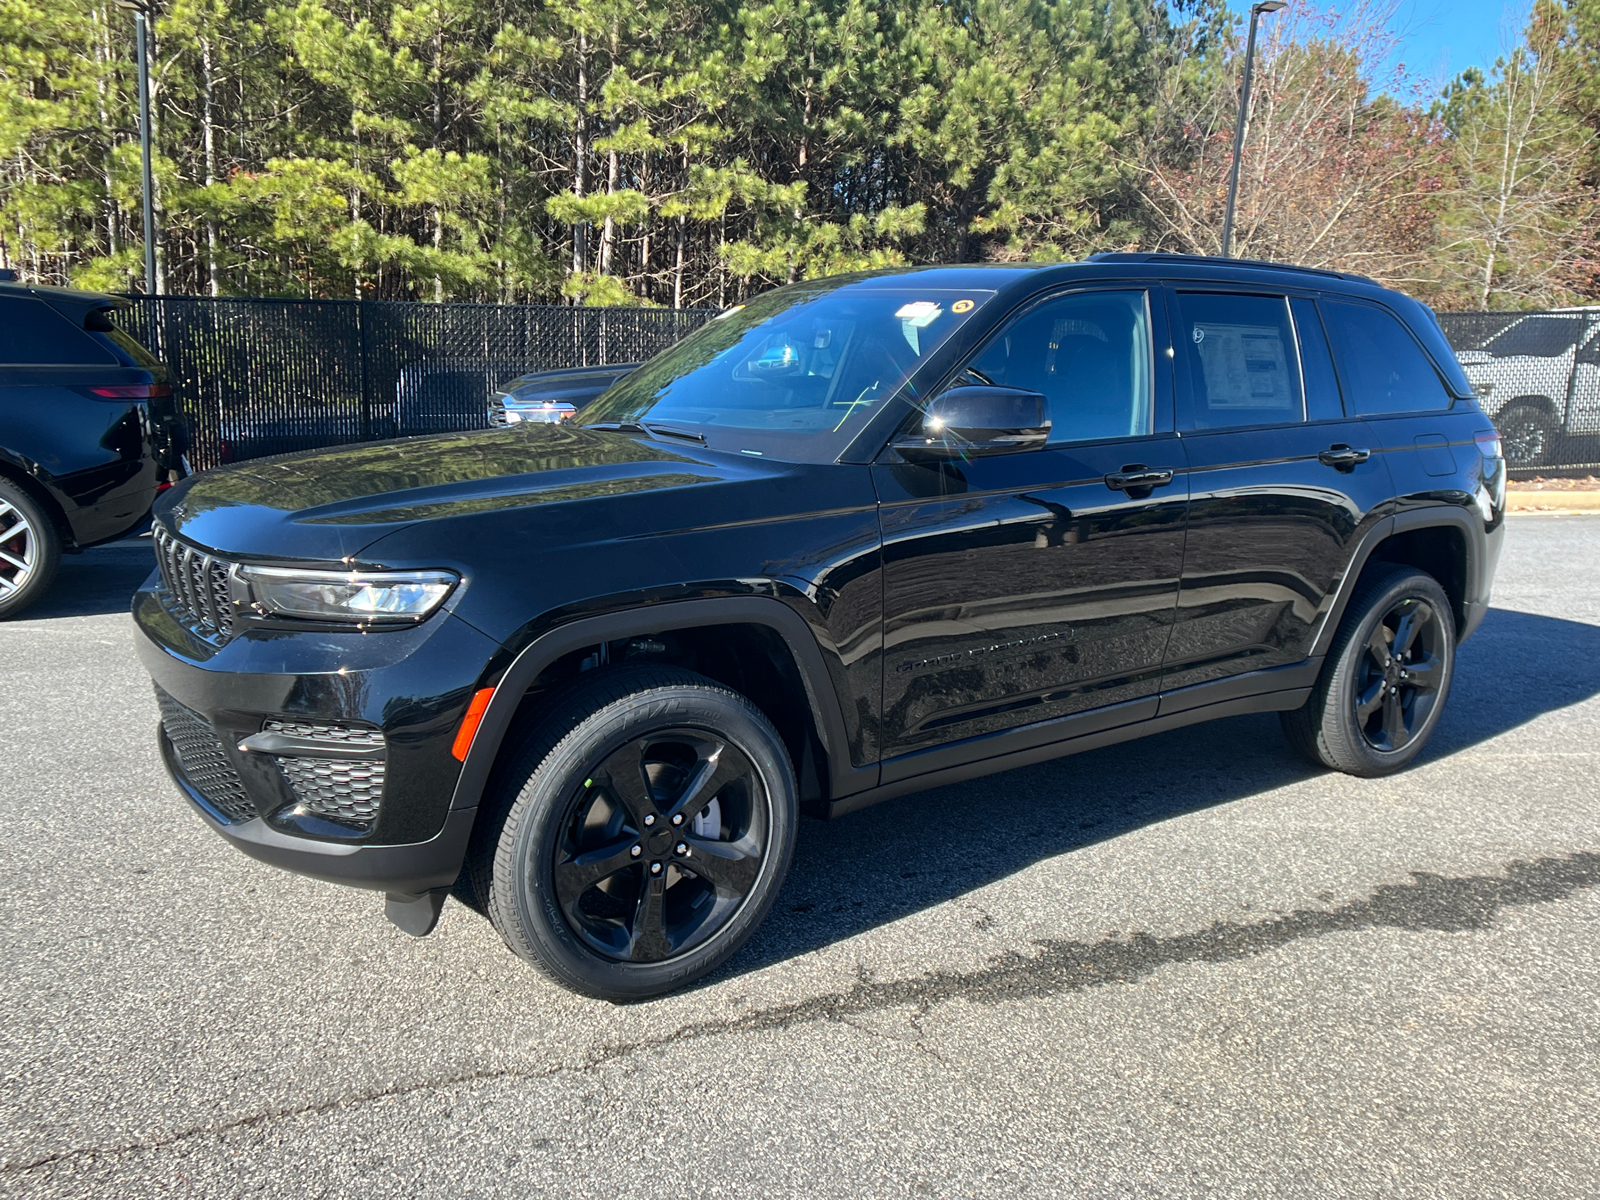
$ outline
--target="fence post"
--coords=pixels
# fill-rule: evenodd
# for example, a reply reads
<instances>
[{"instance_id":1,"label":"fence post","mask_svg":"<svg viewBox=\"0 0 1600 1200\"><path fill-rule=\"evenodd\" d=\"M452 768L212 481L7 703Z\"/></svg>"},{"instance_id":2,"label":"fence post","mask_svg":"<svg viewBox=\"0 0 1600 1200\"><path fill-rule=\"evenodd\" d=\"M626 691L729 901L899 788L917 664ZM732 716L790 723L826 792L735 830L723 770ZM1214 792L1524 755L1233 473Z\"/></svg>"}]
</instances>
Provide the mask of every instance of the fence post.
<instances>
[{"instance_id":1,"label":"fence post","mask_svg":"<svg viewBox=\"0 0 1600 1200\"><path fill-rule=\"evenodd\" d=\"M356 313L359 348L360 396L360 441L372 440L372 402L370 376L368 322L366 318L366 308L369 302L365 300L356 300Z\"/></svg>"}]
</instances>

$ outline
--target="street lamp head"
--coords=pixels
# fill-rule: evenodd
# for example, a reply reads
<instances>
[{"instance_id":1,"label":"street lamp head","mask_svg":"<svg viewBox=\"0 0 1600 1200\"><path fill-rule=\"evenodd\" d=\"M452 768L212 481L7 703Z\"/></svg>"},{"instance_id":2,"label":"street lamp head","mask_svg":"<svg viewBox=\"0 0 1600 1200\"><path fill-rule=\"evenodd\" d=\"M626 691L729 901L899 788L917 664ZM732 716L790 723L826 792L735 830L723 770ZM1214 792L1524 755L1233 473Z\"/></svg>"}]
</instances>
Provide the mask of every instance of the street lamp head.
<instances>
[{"instance_id":1,"label":"street lamp head","mask_svg":"<svg viewBox=\"0 0 1600 1200\"><path fill-rule=\"evenodd\" d=\"M1258 14L1273 13L1287 7L1287 0L1261 0L1261 2L1254 5L1251 11ZM118 0L119 4L123 0Z\"/></svg>"}]
</instances>

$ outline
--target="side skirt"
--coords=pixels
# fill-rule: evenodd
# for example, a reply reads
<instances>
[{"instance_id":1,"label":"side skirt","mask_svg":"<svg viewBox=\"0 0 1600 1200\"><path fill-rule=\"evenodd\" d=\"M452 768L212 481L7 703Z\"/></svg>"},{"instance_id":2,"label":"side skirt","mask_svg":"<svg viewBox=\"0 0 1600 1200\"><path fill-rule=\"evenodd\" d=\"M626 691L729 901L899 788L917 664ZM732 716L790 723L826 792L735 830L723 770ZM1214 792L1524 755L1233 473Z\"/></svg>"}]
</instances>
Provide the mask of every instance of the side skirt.
<instances>
[{"instance_id":1,"label":"side skirt","mask_svg":"<svg viewBox=\"0 0 1600 1200\"><path fill-rule=\"evenodd\" d=\"M902 795L977 778L1198 723L1244 714L1292 710L1303 706L1311 693L1310 685L1224 699L1159 714L1150 718L999 754L909 777L831 802L827 807L828 818L839 817Z\"/></svg>"}]
</instances>

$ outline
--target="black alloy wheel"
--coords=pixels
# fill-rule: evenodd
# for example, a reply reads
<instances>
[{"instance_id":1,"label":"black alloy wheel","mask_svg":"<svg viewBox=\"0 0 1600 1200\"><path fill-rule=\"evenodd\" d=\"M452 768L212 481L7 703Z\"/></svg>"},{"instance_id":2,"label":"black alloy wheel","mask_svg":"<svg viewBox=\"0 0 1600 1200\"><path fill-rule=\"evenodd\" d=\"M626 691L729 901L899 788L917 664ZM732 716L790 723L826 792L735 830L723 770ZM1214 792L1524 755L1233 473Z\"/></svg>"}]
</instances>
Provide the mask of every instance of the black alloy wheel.
<instances>
[{"instance_id":1,"label":"black alloy wheel","mask_svg":"<svg viewBox=\"0 0 1600 1200\"><path fill-rule=\"evenodd\" d=\"M1389 610L1373 628L1364 646L1352 699L1357 725L1368 744L1382 753L1392 753L1406 747L1427 724L1438 697L1443 670L1440 652L1443 629L1432 605L1414 596L1407 596Z\"/></svg>"},{"instance_id":2,"label":"black alloy wheel","mask_svg":"<svg viewBox=\"0 0 1600 1200\"><path fill-rule=\"evenodd\" d=\"M630 741L608 755L569 797L553 864L554 884L563 915L580 938L595 952L630 963L658 962L691 949L715 934L748 899L767 847L769 798L759 774L745 755L724 738L694 729L667 729Z\"/></svg>"},{"instance_id":3,"label":"black alloy wheel","mask_svg":"<svg viewBox=\"0 0 1600 1200\"><path fill-rule=\"evenodd\" d=\"M1514 469L1547 465L1552 459L1556 437L1554 423L1549 413L1540 406L1518 402L1502 411L1495 419L1495 426L1500 435L1504 455L1508 466Z\"/></svg>"},{"instance_id":4,"label":"black alloy wheel","mask_svg":"<svg viewBox=\"0 0 1600 1200\"><path fill-rule=\"evenodd\" d=\"M1359 776L1380 776L1402 769L1422 751L1443 710L1453 673L1455 650L1455 617L1443 589L1431 575L1401 564L1369 564L1353 593L1311 695L1302 707L1279 715L1290 745L1315 763Z\"/></svg>"},{"instance_id":5,"label":"black alloy wheel","mask_svg":"<svg viewBox=\"0 0 1600 1200\"><path fill-rule=\"evenodd\" d=\"M680 667L626 667L596 670L552 697L497 785L488 810L478 819L470 861L472 892L510 948L567 987L613 1001L639 1000L667 992L710 972L743 944L769 911L790 864L798 822L798 791L785 744L767 719L745 696Z\"/></svg>"}]
</instances>

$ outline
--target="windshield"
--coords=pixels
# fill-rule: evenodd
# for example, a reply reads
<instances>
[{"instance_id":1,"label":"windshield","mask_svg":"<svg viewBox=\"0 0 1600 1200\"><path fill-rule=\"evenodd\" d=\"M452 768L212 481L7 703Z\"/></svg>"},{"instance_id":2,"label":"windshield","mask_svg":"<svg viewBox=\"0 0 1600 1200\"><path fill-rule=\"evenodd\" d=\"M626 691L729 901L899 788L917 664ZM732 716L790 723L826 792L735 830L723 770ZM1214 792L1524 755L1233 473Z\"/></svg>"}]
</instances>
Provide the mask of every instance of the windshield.
<instances>
[{"instance_id":1,"label":"windshield","mask_svg":"<svg viewBox=\"0 0 1600 1200\"><path fill-rule=\"evenodd\" d=\"M856 279L807 282L775 290L725 313L621 381L585 409L578 423L592 427L639 425L664 437L675 431L701 438L712 448L802 462L832 462L907 376L992 296L992 291L959 291Z\"/></svg>"},{"instance_id":2,"label":"windshield","mask_svg":"<svg viewBox=\"0 0 1600 1200\"><path fill-rule=\"evenodd\" d=\"M1529 317L1519 321L1487 342L1483 348L1497 357L1527 356L1554 357L1564 354L1576 344L1584 332L1585 324L1581 316L1574 314Z\"/></svg>"}]
</instances>

